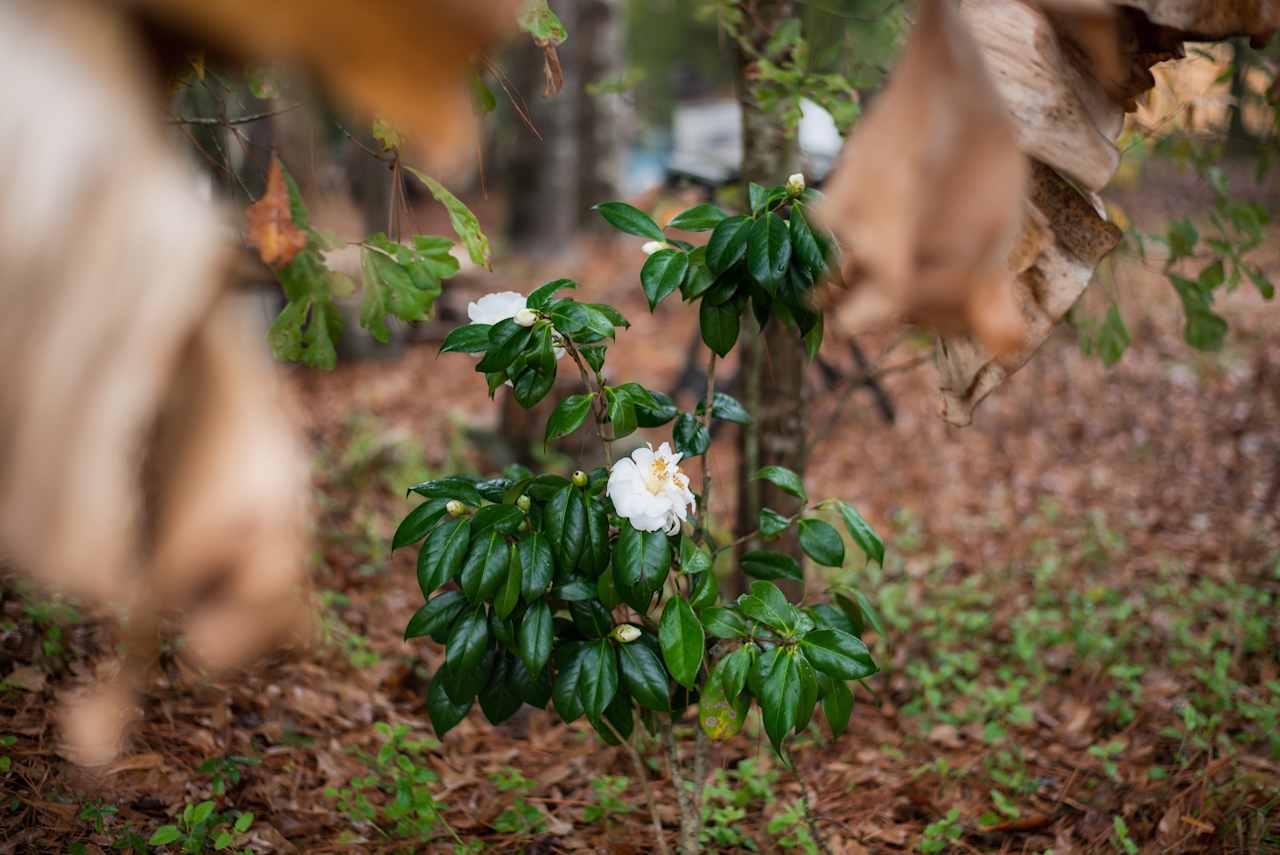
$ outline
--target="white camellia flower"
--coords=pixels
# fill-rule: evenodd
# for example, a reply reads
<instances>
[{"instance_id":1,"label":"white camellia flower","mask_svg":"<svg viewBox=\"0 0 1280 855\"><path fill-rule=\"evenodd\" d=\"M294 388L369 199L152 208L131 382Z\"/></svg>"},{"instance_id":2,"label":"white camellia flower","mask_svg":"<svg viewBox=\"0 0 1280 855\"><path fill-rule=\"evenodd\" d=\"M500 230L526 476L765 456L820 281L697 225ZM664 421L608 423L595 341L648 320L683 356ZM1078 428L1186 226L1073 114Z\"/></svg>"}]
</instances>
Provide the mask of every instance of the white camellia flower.
<instances>
[{"instance_id":1,"label":"white camellia flower","mask_svg":"<svg viewBox=\"0 0 1280 855\"><path fill-rule=\"evenodd\" d=\"M532 326L536 321L536 316L533 311L528 309L526 297L518 292L506 291L487 294L476 301L468 303L467 311L468 319L473 323L491 325L510 318L514 320L518 325L526 327ZM557 360L564 356L565 351L560 345L554 345L553 350ZM509 379L506 385L513 385Z\"/></svg>"},{"instance_id":2,"label":"white camellia flower","mask_svg":"<svg viewBox=\"0 0 1280 855\"><path fill-rule=\"evenodd\" d=\"M629 520L633 527L641 531L665 531L668 535L677 533L690 510L695 509L695 497L688 487L690 479L680 471L678 464L682 455L673 453L668 443L663 442L655 452L651 444L635 450L630 457L618 461L611 469L606 491L619 515Z\"/></svg>"},{"instance_id":3,"label":"white camellia flower","mask_svg":"<svg viewBox=\"0 0 1280 855\"><path fill-rule=\"evenodd\" d=\"M786 187L788 191L791 195L798 195L804 191L806 186L805 177L802 173L796 173L789 176Z\"/></svg>"},{"instance_id":4,"label":"white camellia flower","mask_svg":"<svg viewBox=\"0 0 1280 855\"><path fill-rule=\"evenodd\" d=\"M647 255L651 255L659 251L670 248L670 244L660 241L647 241L642 247L642 251Z\"/></svg>"},{"instance_id":5,"label":"white camellia flower","mask_svg":"<svg viewBox=\"0 0 1280 855\"><path fill-rule=\"evenodd\" d=\"M469 320L473 323L492 325L508 318L512 318L521 310L526 308L526 299L524 295L513 291L489 293L477 301L468 303L467 312Z\"/></svg>"}]
</instances>

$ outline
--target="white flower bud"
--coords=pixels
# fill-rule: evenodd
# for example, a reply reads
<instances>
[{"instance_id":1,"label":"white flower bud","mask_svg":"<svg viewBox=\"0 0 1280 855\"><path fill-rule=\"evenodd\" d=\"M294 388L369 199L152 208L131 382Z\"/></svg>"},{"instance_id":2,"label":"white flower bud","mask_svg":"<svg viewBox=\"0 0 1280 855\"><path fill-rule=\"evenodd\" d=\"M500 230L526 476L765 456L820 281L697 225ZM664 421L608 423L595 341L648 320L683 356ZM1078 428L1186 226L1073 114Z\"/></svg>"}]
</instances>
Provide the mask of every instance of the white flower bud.
<instances>
[{"instance_id":1,"label":"white flower bud","mask_svg":"<svg viewBox=\"0 0 1280 855\"><path fill-rule=\"evenodd\" d=\"M797 196L803 192L806 187L805 176L801 173L795 173L790 176L787 181L786 188L790 195Z\"/></svg>"},{"instance_id":2,"label":"white flower bud","mask_svg":"<svg viewBox=\"0 0 1280 855\"><path fill-rule=\"evenodd\" d=\"M465 511L465 505L460 501L455 499L449 501L446 505L446 510L449 515L456 517L461 516Z\"/></svg>"},{"instance_id":3,"label":"white flower bud","mask_svg":"<svg viewBox=\"0 0 1280 855\"><path fill-rule=\"evenodd\" d=\"M636 640L640 637L641 633L640 629L633 625L629 624L621 624L614 628L611 634L613 638L621 643L627 644Z\"/></svg>"},{"instance_id":4,"label":"white flower bud","mask_svg":"<svg viewBox=\"0 0 1280 855\"><path fill-rule=\"evenodd\" d=\"M533 310L526 308L521 308L514 314L513 319L514 323L522 327L531 327L537 320L537 315Z\"/></svg>"},{"instance_id":5,"label":"white flower bud","mask_svg":"<svg viewBox=\"0 0 1280 855\"><path fill-rule=\"evenodd\" d=\"M650 241L645 243L642 247L643 252L647 255L651 255L659 251L670 248L670 244L660 241Z\"/></svg>"}]
</instances>

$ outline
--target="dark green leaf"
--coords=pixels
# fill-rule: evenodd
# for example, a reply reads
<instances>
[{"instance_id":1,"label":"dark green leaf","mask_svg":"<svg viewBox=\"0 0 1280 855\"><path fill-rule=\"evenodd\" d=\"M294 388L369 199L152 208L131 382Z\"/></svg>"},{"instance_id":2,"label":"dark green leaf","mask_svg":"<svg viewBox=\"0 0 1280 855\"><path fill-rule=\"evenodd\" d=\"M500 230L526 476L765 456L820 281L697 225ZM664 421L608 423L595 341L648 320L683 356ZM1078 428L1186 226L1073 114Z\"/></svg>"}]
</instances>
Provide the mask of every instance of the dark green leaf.
<instances>
[{"instance_id":1,"label":"dark green leaf","mask_svg":"<svg viewBox=\"0 0 1280 855\"><path fill-rule=\"evenodd\" d=\"M569 602L569 611L574 624L585 638L601 638L609 635L613 628L612 614L597 598L593 597L585 600Z\"/></svg>"},{"instance_id":2,"label":"dark green leaf","mask_svg":"<svg viewBox=\"0 0 1280 855\"><path fill-rule=\"evenodd\" d=\"M692 688L695 683L702 660L705 647L705 637L703 627L686 599L680 595L668 600L659 623L659 639L664 659L674 679L682 685Z\"/></svg>"},{"instance_id":3,"label":"dark green leaf","mask_svg":"<svg viewBox=\"0 0 1280 855\"><path fill-rule=\"evenodd\" d=\"M707 572L699 575L689 598L690 604L696 612L715 604L719 595L718 585L714 573Z\"/></svg>"},{"instance_id":4,"label":"dark green leaf","mask_svg":"<svg viewBox=\"0 0 1280 855\"><path fill-rule=\"evenodd\" d=\"M418 483L410 487L408 491L430 498L456 499L472 506L480 506L482 498L473 480L462 476L451 476L447 478Z\"/></svg>"},{"instance_id":5,"label":"dark green leaf","mask_svg":"<svg viewBox=\"0 0 1280 855\"><path fill-rule=\"evenodd\" d=\"M736 399L729 395L721 392L716 392L713 397L712 404L712 416L717 419L738 424L750 424L752 420L750 415L746 410ZM699 417L705 413L705 401L698 403L696 413Z\"/></svg>"},{"instance_id":6,"label":"dark green leaf","mask_svg":"<svg viewBox=\"0 0 1280 855\"><path fill-rule=\"evenodd\" d=\"M791 523L789 518L769 508L765 508L761 510L758 527L762 536L766 538L776 537L789 528Z\"/></svg>"},{"instance_id":7,"label":"dark green leaf","mask_svg":"<svg viewBox=\"0 0 1280 855\"><path fill-rule=\"evenodd\" d=\"M623 519L613 553L613 574L616 587L623 600L641 613L646 612L654 594L659 591L667 576L671 563L670 547L666 535L661 531L643 532L636 529L627 521Z\"/></svg>"},{"instance_id":8,"label":"dark green leaf","mask_svg":"<svg viewBox=\"0 0 1280 855\"><path fill-rule=\"evenodd\" d=\"M599 212L610 225L623 232L660 241L666 240L663 231L648 215L631 205L621 202L607 202L596 205L593 209Z\"/></svg>"},{"instance_id":9,"label":"dark green leaf","mask_svg":"<svg viewBox=\"0 0 1280 855\"><path fill-rule=\"evenodd\" d=\"M429 598L434 591L456 576L462 565L471 537L471 521L464 517L447 520L435 529L419 551L417 566L417 576L424 598Z\"/></svg>"},{"instance_id":10,"label":"dark green leaf","mask_svg":"<svg viewBox=\"0 0 1280 855\"><path fill-rule=\"evenodd\" d=\"M855 636L860 635L862 627L860 619L857 623L841 608L829 603L821 603L804 610L819 628L836 629Z\"/></svg>"},{"instance_id":11,"label":"dark green leaf","mask_svg":"<svg viewBox=\"0 0 1280 855\"><path fill-rule=\"evenodd\" d=\"M673 437L675 449L687 458L699 456L706 453L710 445L710 433L705 424L688 412L680 412L673 430Z\"/></svg>"},{"instance_id":12,"label":"dark green leaf","mask_svg":"<svg viewBox=\"0 0 1280 855\"><path fill-rule=\"evenodd\" d=\"M492 677L479 694L479 703L486 718L490 723L495 725L507 720L519 709L523 702L512 673L519 662L512 653L504 651L496 659Z\"/></svg>"},{"instance_id":13,"label":"dark green leaf","mask_svg":"<svg viewBox=\"0 0 1280 855\"><path fill-rule=\"evenodd\" d=\"M800 582L804 581L803 573L795 560L790 555L766 550L754 550L743 555L741 562L741 569L748 576L763 580L786 579Z\"/></svg>"},{"instance_id":14,"label":"dark green leaf","mask_svg":"<svg viewBox=\"0 0 1280 855\"><path fill-rule=\"evenodd\" d=\"M658 656L647 646L638 642L618 646L618 655L622 679L629 693L640 706L659 711L666 711L670 709L669 700L669 688L667 674Z\"/></svg>"},{"instance_id":15,"label":"dark green leaf","mask_svg":"<svg viewBox=\"0 0 1280 855\"><path fill-rule=\"evenodd\" d=\"M774 484L785 492L803 501L807 501L807 495L802 480L791 470L781 466L772 465L761 468L755 475L755 479L764 479Z\"/></svg>"},{"instance_id":16,"label":"dark green leaf","mask_svg":"<svg viewBox=\"0 0 1280 855\"><path fill-rule=\"evenodd\" d=\"M687 253L665 248L650 255L642 267L640 275L642 286L652 312L666 296L679 288L688 270L689 258Z\"/></svg>"},{"instance_id":17,"label":"dark green leaf","mask_svg":"<svg viewBox=\"0 0 1280 855\"><path fill-rule=\"evenodd\" d=\"M433 499L419 505L410 512L399 525L393 537L392 550L408 545L422 539L445 514L448 501L447 499Z\"/></svg>"},{"instance_id":18,"label":"dark green leaf","mask_svg":"<svg viewBox=\"0 0 1280 855\"><path fill-rule=\"evenodd\" d=\"M519 404L526 409L530 409L538 404L553 388L556 376L554 367L545 372L531 367L519 373L514 383L514 396Z\"/></svg>"},{"instance_id":19,"label":"dark green leaf","mask_svg":"<svg viewBox=\"0 0 1280 855\"><path fill-rule=\"evenodd\" d=\"M813 232L800 207L795 205L790 212L789 231L793 255L807 268L810 274L816 278L825 270L825 261L823 252L814 236Z\"/></svg>"},{"instance_id":20,"label":"dark green leaf","mask_svg":"<svg viewBox=\"0 0 1280 855\"><path fill-rule=\"evenodd\" d=\"M472 536L479 536L494 528L499 534L508 535L513 534L519 527L524 520L524 512L513 505L496 504L487 506L480 509L473 515L472 524Z\"/></svg>"},{"instance_id":21,"label":"dark green leaf","mask_svg":"<svg viewBox=\"0 0 1280 855\"><path fill-rule=\"evenodd\" d=\"M486 535L474 536L461 571L460 584L468 599L473 603L489 600L494 596L505 575L508 566L510 547L496 529L491 528Z\"/></svg>"},{"instance_id":22,"label":"dark green leaf","mask_svg":"<svg viewBox=\"0 0 1280 855\"><path fill-rule=\"evenodd\" d=\"M420 180L427 188L434 198L446 208L454 231L462 240L473 263L487 270L491 268L490 256L491 252L489 240L482 230L475 214L440 183L424 173L411 167L405 166L405 170Z\"/></svg>"},{"instance_id":23,"label":"dark green leaf","mask_svg":"<svg viewBox=\"0 0 1280 855\"><path fill-rule=\"evenodd\" d=\"M732 303L716 306L704 300L700 303L699 322L702 339L707 346L719 356L726 356L736 343L739 334L740 318L740 310Z\"/></svg>"},{"instance_id":24,"label":"dark green leaf","mask_svg":"<svg viewBox=\"0 0 1280 855\"><path fill-rule=\"evenodd\" d=\"M543 601L538 601L529 607L521 620L517 633L517 645L519 654L530 674L535 676L542 671L550 655L553 642L553 622L550 607Z\"/></svg>"},{"instance_id":25,"label":"dark green leaf","mask_svg":"<svg viewBox=\"0 0 1280 855\"><path fill-rule=\"evenodd\" d=\"M858 638L835 629L816 629L806 634L799 643L806 658L818 670L836 679L849 680L863 679L877 672L877 668L865 644Z\"/></svg>"},{"instance_id":26,"label":"dark green leaf","mask_svg":"<svg viewBox=\"0 0 1280 855\"><path fill-rule=\"evenodd\" d=\"M586 520L587 526L586 535L578 566L590 577L599 576L609 564L610 556L609 527L608 515L603 500L599 498L586 500Z\"/></svg>"},{"instance_id":27,"label":"dark green leaf","mask_svg":"<svg viewBox=\"0 0 1280 855\"><path fill-rule=\"evenodd\" d=\"M582 671L590 646L583 642L564 646L563 660L557 653L558 672L553 687L553 701L557 712L565 722L570 722L582 716L584 707L579 690L579 684Z\"/></svg>"},{"instance_id":28,"label":"dark green leaf","mask_svg":"<svg viewBox=\"0 0 1280 855\"><path fill-rule=\"evenodd\" d=\"M1130 336L1116 305L1112 303L1102 324L1099 328L1097 339L1097 349L1099 356L1106 367L1112 367L1120 360L1130 343Z\"/></svg>"},{"instance_id":29,"label":"dark green leaf","mask_svg":"<svg viewBox=\"0 0 1280 855\"><path fill-rule=\"evenodd\" d=\"M837 568L843 566L845 555L844 542L834 527L822 520L811 518L804 518L799 521L799 540L801 547L808 556L816 562L823 565Z\"/></svg>"},{"instance_id":30,"label":"dark green leaf","mask_svg":"<svg viewBox=\"0 0 1280 855\"><path fill-rule=\"evenodd\" d=\"M554 578L555 569L552 549L548 538L544 533L535 531L518 543L518 547L522 568L522 596L526 602L532 602L542 596L550 586Z\"/></svg>"},{"instance_id":31,"label":"dark green leaf","mask_svg":"<svg viewBox=\"0 0 1280 855\"><path fill-rule=\"evenodd\" d=\"M731 701L737 698L744 688L753 658L757 650L754 644L749 643L738 648L718 662L712 674L711 679L719 681L726 698Z\"/></svg>"},{"instance_id":32,"label":"dark green leaf","mask_svg":"<svg viewBox=\"0 0 1280 855\"><path fill-rule=\"evenodd\" d=\"M715 205L707 204L701 204L680 213L668 223L668 228L697 232L712 230L721 222L726 219L727 214Z\"/></svg>"},{"instance_id":33,"label":"dark green leaf","mask_svg":"<svg viewBox=\"0 0 1280 855\"><path fill-rule=\"evenodd\" d=\"M428 636L439 643L444 643L454 622L467 606L465 598L459 591L448 591L440 594L428 602L416 612L407 625L404 636L405 640L417 637Z\"/></svg>"},{"instance_id":34,"label":"dark green leaf","mask_svg":"<svg viewBox=\"0 0 1280 855\"><path fill-rule=\"evenodd\" d=\"M884 542L880 537L855 508L841 500L837 504L847 530L853 540L869 559L883 565L884 559Z\"/></svg>"},{"instance_id":35,"label":"dark green leaf","mask_svg":"<svg viewBox=\"0 0 1280 855\"><path fill-rule=\"evenodd\" d=\"M511 678L518 693L525 703L540 709L544 709L552 694L552 680L550 674L550 669L544 668L535 675L530 674L521 658L517 657L511 666Z\"/></svg>"},{"instance_id":36,"label":"dark green leaf","mask_svg":"<svg viewBox=\"0 0 1280 855\"><path fill-rule=\"evenodd\" d=\"M551 474L544 474L536 477L529 483L528 492L531 497L540 501L549 501L562 489L570 483L569 479L559 475Z\"/></svg>"},{"instance_id":37,"label":"dark green leaf","mask_svg":"<svg viewBox=\"0 0 1280 855\"><path fill-rule=\"evenodd\" d=\"M709 571L712 567L712 558L706 548L697 545L694 540L686 535L682 535L680 545L680 564L684 573L693 575ZM701 608L696 603L694 608Z\"/></svg>"},{"instance_id":38,"label":"dark green leaf","mask_svg":"<svg viewBox=\"0 0 1280 855\"><path fill-rule=\"evenodd\" d=\"M519 601L520 597L522 581L522 567L518 550L513 547L509 549L509 555L507 575L494 601L494 611L501 618L506 618L512 613Z\"/></svg>"},{"instance_id":39,"label":"dark green leaf","mask_svg":"<svg viewBox=\"0 0 1280 855\"><path fill-rule=\"evenodd\" d=\"M469 324L455 329L448 334L440 349L440 353L460 352L469 353L476 353L488 350L490 325L486 324Z\"/></svg>"},{"instance_id":40,"label":"dark green leaf","mask_svg":"<svg viewBox=\"0 0 1280 855\"><path fill-rule=\"evenodd\" d=\"M571 578L563 584L552 590L554 596L568 603L582 602L595 599L597 595L597 586L590 581L579 576Z\"/></svg>"},{"instance_id":41,"label":"dark green leaf","mask_svg":"<svg viewBox=\"0 0 1280 855\"><path fill-rule=\"evenodd\" d=\"M592 726L605 742L611 745L620 745L621 741L629 738L634 729L634 711L631 699L623 686L616 693L606 710L603 717L589 719Z\"/></svg>"},{"instance_id":42,"label":"dark green leaf","mask_svg":"<svg viewBox=\"0 0 1280 855\"><path fill-rule=\"evenodd\" d=\"M546 509L544 530L548 535L555 549L560 566L567 572L576 567L586 538L586 514L583 494L576 488L570 485L561 489L551 500Z\"/></svg>"},{"instance_id":43,"label":"dark green leaf","mask_svg":"<svg viewBox=\"0 0 1280 855\"><path fill-rule=\"evenodd\" d=\"M761 580L752 583L750 593L740 596L738 602L739 610L748 617L775 629L783 630L792 628L795 624L798 613L778 588L770 582Z\"/></svg>"},{"instance_id":44,"label":"dark green leaf","mask_svg":"<svg viewBox=\"0 0 1280 855\"><path fill-rule=\"evenodd\" d=\"M831 688L822 698L822 705L824 714L831 729L833 737L837 738L846 731L853 705L853 695L849 688L843 681L833 681Z\"/></svg>"},{"instance_id":45,"label":"dark green leaf","mask_svg":"<svg viewBox=\"0 0 1280 855\"><path fill-rule=\"evenodd\" d=\"M748 198L749 206L753 215L757 215L764 210L770 195L769 190L755 182L749 182L748 187Z\"/></svg>"},{"instance_id":46,"label":"dark green leaf","mask_svg":"<svg viewBox=\"0 0 1280 855\"><path fill-rule=\"evenodd\" d=\"M636 420L639 427L650 428L659 427L671 421L677 414L678 410L673 400L664 393L651 391L652 406L644 405L633 401Z\"/></svg>"},{"instance_id":47,"label":"dark green leaf","mask_svg":"<svg viewBox=\"0 0 1280 855\"><path fill-rule=\"evenodd\" d=\"M794 728L802 701L802 688L794 655L790 649L779 652L773 659L772 665L763 683L759 698L766 732L776 752L782 757L782 745L789 732Z\"/></svg>"},{"instance_id":48,"label":"dark green leaf","mask_svg":"<svg viewBox=\"0 0 1280 855\"><path fill-rule=\"evenodd\" d=\"M712 606L703 609L700 613L707 634L719 638L726 638L745 637L748 633L747 624L737 612L729 608Z\"/></svg>"},{"instance_id":49,"label":"dark green leaf","mask_svg":"<svg viewBox=\"0 0 1280 855\"><path fill-rule=\"evenodd\" d=\"M795 671L800 683L800 693L796 711L795 729L799 732L805 729L811 721L818 697L818 675L808 661L802 656L795 656Z\"/></svg>"},{"instance_id":50,"label":"dark green leaf","mask_svg":"<svg viewBox=\"0 0 1280 855\"><path fill-rule=\"evenodd\" d=\"M489 343L485 355L476 366L477 371L487 373L498 372L506 370L526 346L532 334L532 328L520 326L510 317L491 326L489 337Z\"/></svg>"},{"instance_id":51,"label":"dark green leaf","mask_svg":"<svg viewBox=\"0 0 1280 855\"><path fill-rule=\"evenodd\" d=\"M572 280L561 278L543 284L530 293L526 300L526 307L538 311L544 310L555 293L563 289L576 289L576 283Z\"/></svg>"},{"instance_id":52,"label":"dark green leaf","mask_svg":"<svg viewBox=\"0 0 1280 855\"><path fill-rule=\"evenodd\" d=\"M549 443L553 439L571 434L579 428L585 421L590 410L593 398L593 394L574 394L561 401L549 418L546 426L545 443Z\"/></svg>"},{"instance_id":53,"label":"dark green leaf","mask_svg":"<svg viewBox=\"0 0 1280 855\"><path fill-rule=\"evenodd\" d=\"M625 394L621 394L614 390L607 389L605 393L607 402L607 416L612 429L614 439L622 438L634 432L637 427L637 419L635 406L631 397Z\"/></svg>"},{"instance_id":54,"label":"dark green leaf","mask_svg":"<svg viewBox=\"0 0 1280 855\"><path fill-rule=\"evenodd\" d=\"M771 212L760 217L752 226L748 241L747 262L749 272L755 280L763 285L779 282L787 271L791 253L790 238L786 223L775 213Z\"/></svg>"},{"instance_id":55,"label":"dark green leaf","mask_svg":"<svg viewBox=\"0 0 1280 855\"><path fill-rule=\"evenodd\" d=\"M488 680L489 668L484 667L489 649L490 636L488 619L483 608L478 607L458 619L454 624L447 641L445 663L441 671L445 689L451 701L457 704L467 703Z\"/></svg>"},{"instance_id":56,"label":"dark green leaf","mask_svg":"<svg viewBox=\"0 0 1280 855\"><path fill-rule=\"evenodd\" d=\"M599 718L612 701L618 689L619 679L617 658L612 644L606 638L587 644L578 678L578 689L584 711L589 717Z\"/></svg>"},{"instance_id":57,"label":"dark green leaf","mask_svg":"<svg viewBox=\"0 0 1280 855\"><path fill-rule=\"evenodd\" d=\"M744 216L734 216L721 221L714 229L709 239L706 250L706 264L712 274L719 276L745 257L747 250L747 243L753 221Z\"/></svg>"}]
</instances>

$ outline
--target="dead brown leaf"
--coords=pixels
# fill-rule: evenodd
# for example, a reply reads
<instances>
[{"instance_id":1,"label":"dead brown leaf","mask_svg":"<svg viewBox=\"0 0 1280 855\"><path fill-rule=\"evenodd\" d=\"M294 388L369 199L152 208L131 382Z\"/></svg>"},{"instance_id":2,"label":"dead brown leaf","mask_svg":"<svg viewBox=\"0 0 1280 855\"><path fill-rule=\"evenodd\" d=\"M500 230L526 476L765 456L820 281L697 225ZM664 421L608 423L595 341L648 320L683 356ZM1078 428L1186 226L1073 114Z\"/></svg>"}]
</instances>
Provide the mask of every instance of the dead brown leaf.
<instances>
[{"instance_id":1,"label":"dead brown leaf","mask_svg":"<svg viewBox=\"0 0 1280 855\"><path fill-rule=\"evenodd\" d=\"M843 277L858 290L837 316L849 333L860 314L860 292L881 303L883 314L953 332L972 331L992 349L1003 352L1015 341L1019 326L1006 262L1020 226L1027 171L1012 124L991 80L977 46L951 2L926 0L891 81L847 144L817 215L841 238L848 254Z\"/></svg>"},{"instance_id":2,"label":"dead brown leaf","mask_svg":"<svg viewBox=\"0 0 1280 855\"><path fill-rule=\"evenodd\" d=\"M18 665L10 674L2 679L8 685L30 692L37 693L43 690L47 681L47 676L45 672L36 667L28 665Z\"/></svg>"},{"instance_id":3,"label":"dead brown leaf","mask_svg":"<svg viewBox=\"0 0 1280 855\"><path fill-rule=\"evenodd\" d=\"M246 210L247 230L246 237L249 243L257 249L263 262L275 269L280 269L288 265L298 253L306 247L308 240L307 234L293 222L289 197L284 179L280 160L273 155L263 195Z\"/></svg>"}]
</instances>

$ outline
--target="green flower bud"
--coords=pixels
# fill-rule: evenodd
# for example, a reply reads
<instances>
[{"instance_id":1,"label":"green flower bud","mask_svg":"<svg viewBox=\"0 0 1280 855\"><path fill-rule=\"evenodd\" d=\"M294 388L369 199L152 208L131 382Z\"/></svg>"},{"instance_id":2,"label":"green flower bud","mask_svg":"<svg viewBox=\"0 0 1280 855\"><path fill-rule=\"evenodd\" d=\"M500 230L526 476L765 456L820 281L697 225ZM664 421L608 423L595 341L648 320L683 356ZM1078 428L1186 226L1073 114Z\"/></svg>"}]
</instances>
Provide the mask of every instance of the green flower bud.
<instances>
[{"instance_id":1,"label":"green flower bud","mask_svg":"<svg viewBox=\"0 0 1280 855\"><path fill-rule=\"evenodd\" d=\"M458 500L454 499L449 501L446 506L446 512L455 518L464 514L466 510L465 504Z\"/></svg>"},{"instance_id":2,"label":"green flower bud","mask_svg":"<svg viewBox=\"0 0 1280 855\"><path fill-rule=\"evenodd\" d=\"M581 470L576 470L572 475L572 481L575 486L584 487L588 484L588 477L586 473Z\"/></svg>"},{"instance_id":3,"label":"green flower bud","mask_svg":"<svg viewBox=\"0 0 1280 855\"><path fill-rule=\"evenodd\" d=\"M630 624L622 624L615 627L611 633L611 637L617 641L624 644L630 643L636 640L640 637L641 633L640 629Z\"/></svg>"},{"instance_id":4,"label":"green flower bud","mask_svg":"<svg viewBox=\"0 0 1280 855\"><path fill-rule=\"evenodd\" d=\"M522 511L527 512L531 506L531 500L528 495L521 494L516 501L516 506Z\"/></svg>"}]
</instances>

